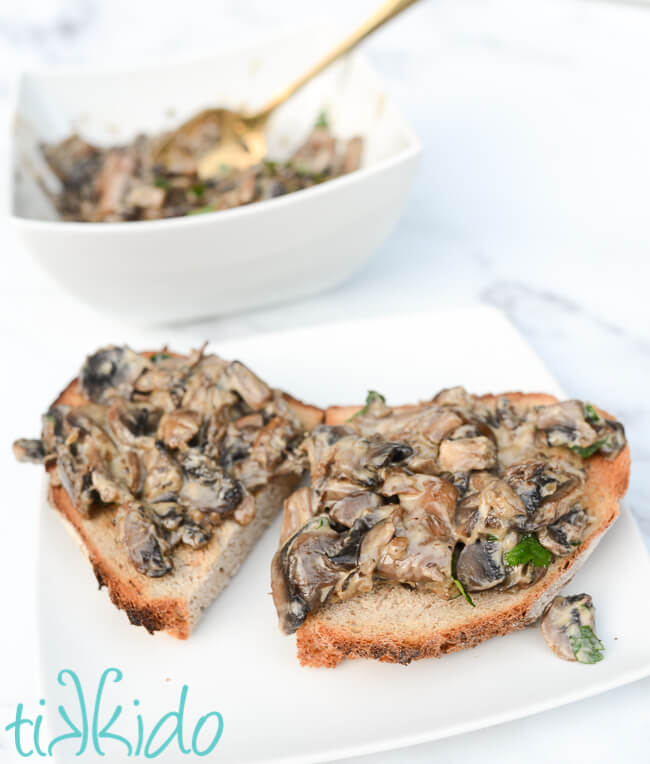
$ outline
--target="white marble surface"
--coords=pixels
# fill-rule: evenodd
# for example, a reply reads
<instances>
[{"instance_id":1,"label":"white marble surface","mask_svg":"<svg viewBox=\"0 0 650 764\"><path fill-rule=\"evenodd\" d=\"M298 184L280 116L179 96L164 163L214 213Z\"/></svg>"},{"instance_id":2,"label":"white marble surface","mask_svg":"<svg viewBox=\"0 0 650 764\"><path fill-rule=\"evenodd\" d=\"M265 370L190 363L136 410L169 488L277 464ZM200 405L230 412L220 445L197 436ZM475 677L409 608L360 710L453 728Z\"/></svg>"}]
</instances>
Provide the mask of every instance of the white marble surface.
<instances>
[{"instance_id":1,"label":"white marble surface","mask_svg":"<svg viewBox=\"0 0 650 764\"><path fill-rule=\"evenodd\" d=\"M595 400L627 422L634 464L628 502L650 548L650 401L650 261L648 200L650 112L650 8L645 3L586 0L425 0L366 45L366 50L425 145L422 168L409 206L397 229L364 270L343 287L297 304L180 327L177 331L214 340L335 319L482 302L502 308L570 394ZM99 315L69 297L37 270L3 221L0 232L3 272L0 282L0 341L5 352L0 397L4 401L0 474L7 491L0 573L3 618L0 640L0 761L13 760L4 728L18 701L36 698L35 617L33 600L35 519L30 509L39 493L36 476L25 490L25 473L10 460L9 441L38 427L37 413L48 404L53 387L64 382L63 370L42 368L39 359L55 342L72 349L87 335L126 337L136 329ZM0 113L6 122L12 78L20 68L45 65L49 67L149 60L239 43L317 20L351 22L376 4L372 0L316 2L309 0L168 3L86 0L23 0L20 4L0 3ZM596 698L489 730L358 761L383 762L590 761L649 761L650 679ZM639 588L641 606L648 607L642 582L622 582ZM2 176L7 176L3 137Z\"/></svg>"}]
</instances>

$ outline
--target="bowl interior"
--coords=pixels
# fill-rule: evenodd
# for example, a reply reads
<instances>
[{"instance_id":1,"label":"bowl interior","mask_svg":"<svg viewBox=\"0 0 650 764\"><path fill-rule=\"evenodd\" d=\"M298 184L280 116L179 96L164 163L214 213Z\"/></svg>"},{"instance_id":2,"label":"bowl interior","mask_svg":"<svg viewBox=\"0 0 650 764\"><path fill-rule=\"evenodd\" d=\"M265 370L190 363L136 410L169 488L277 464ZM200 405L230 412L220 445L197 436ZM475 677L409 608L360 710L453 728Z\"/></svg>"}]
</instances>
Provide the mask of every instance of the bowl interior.
<instances>
[{"instance_id":1,"label":"bowl interior","mask_svg":"<svg viewBox=\"0 0 650 764\"><path fill-rule=\"evenodd\" d=\"M103 145L125 143L141 132L156 132L171 128L203 108L218 105L241 110L258 108L328 50L337 38L325 30L312 30L259 44L253 49L226 51L204 58L136 70L74 73L32 73L23 75L18 84L13 137L13 215L23 218L54 220L58 217L41 185L56 190L58 182L42 159L39 147L42 142L57 141L76 131L90 141ZM274 113L269 123L267 138L270 158L284 160L305 138L321 110L325 110L334 133L343 138L359 135L364 136L363 168L377 165L417 145L417 141L385 95L382 87L362 54L356 53L331 66Z\"/></svg>"}]
</instances>

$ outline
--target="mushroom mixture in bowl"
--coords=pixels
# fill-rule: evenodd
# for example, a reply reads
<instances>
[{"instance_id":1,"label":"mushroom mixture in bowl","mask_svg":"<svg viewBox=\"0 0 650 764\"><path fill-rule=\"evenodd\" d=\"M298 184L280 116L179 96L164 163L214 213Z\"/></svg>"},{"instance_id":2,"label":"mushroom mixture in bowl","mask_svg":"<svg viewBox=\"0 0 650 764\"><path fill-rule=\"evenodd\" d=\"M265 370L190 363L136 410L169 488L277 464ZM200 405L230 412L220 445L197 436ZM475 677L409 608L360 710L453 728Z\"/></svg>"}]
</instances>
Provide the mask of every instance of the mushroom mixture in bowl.
<instances>
[{"instance_id":1,"label":"mushroom mixture in bowl","mask_svg":"<svg viewBox=\"0 0 650 764\"><path fill-rule=\"evenodd\" d=\"M148 576L161 577L174 569L174 551L182 544L197 550L209 541L213 529L229 519L246 526L256 515L256 493L279 476L295 475L295 481L304 470L305 456L296 449L304 437L304 425L298 404L286 394L270 388L240 361L229 362L200 350L183 357L166 352L139 354L127 347L108 346L87 357L79 376L61 396L68 403L55 403L44 416L41 439L16 441L13 448L19 460L46 464L53 484L63 486L76 510L89 518L110 511L134 568Z\"/></svg>"},{"instance_id":2,"label":"mushroom mixture in bowl","mask_svg":"<svg viewBox=\"0 0 650 764\"><path fill-rule=\"evenodd\" d=\"M570 555L588 535L593 520L583 494L587 474L585 461L596 453L613 459L626 444L623 425L600 414L593 406L574 400L546 405L515 404L507 396L478 398L459 387L441 391L429 402L410 407L390 408L379 393L370 392L365 406L343 424L317 426L302 446L311 468L311 487L298 489L286 502L281 542L272 564L273 594L282 629L290 634L332 597L345 600L372 589L377 581L390 581L429 591L446 600L462 596L473 606L472 593L529 586L544 576L552 560Z\"/></svg>"},{"instance_id":3,"label":"mushroom mixture in bowl","mask_svg":"<svg viewBox=\"0 0 650 764\"><path fill-rule=\"evenodd\" d=\"M338 140L329 129L326 117L322 114L305 142L284 162L267 160L242 171L223 164L211 178L200 177L198 170L199 159L219 142L218 126L206 120L183 145L174 144L171 155L164 164L156 160L158 149L167 137L166 133L153 136L140 135L132 142L126 145L103 148L90 144L78 135L71 136L57 144L43 146L43 153L49 165L62 184L62 190L52 198L63 221L111 222L161 219L217 211L272 198L307 188L355 170L360 166L363 142L359 136L346 141Z\"/></svg>"}]
</instances>

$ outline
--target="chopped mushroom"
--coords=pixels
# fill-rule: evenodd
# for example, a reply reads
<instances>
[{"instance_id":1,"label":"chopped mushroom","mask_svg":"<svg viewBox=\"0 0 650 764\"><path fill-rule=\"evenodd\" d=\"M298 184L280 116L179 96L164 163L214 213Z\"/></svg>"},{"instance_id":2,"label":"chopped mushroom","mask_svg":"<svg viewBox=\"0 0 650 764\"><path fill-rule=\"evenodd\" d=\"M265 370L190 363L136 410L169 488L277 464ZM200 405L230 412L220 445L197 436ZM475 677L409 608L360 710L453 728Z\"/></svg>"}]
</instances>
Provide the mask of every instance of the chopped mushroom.
<instances>
[{"instance_id":1,"label":"chopped mushroom","mask_svg":"<svg viewBox=\"0 0 650 764\"><path fill-rule=\"evenodd\" d=\"M519 496L525 505L527 516L519 526L524 530L535 530L552 523L565 514L579 501L582 492L584 477L581 473L570 468L568 464L553 459L546 461L527 461L511 466L506 472L504 478Z\"/></svg>"},{"instance_id":2,"label":"chopped mushroom","mask_svg":"<svg viewBox=\"0 0 650 764\"><path fill-rule=\"evenodd\" d=\"M244 527L256 518L256 495L247 488L262 489L277 477L298 476L304 471L304 455L296 451L304 432L303 423L279 391L273 391L239 362L231 363L198 349L185 358L164 351L140 355L126 347L108 346L87 357L80 374L80 390L72 388L66 399L75 405L56 405L43 417L41 440L18 440L13 447L17 457L47 464L53 485L62 485L77 511L91 519L101 512L120 522L120 536L135 567L146 575L161 576L172 570L174 550L179 544L198 549L209 541L213 526L227 519ZM250 486L238 479L240 470L250 477Z\"/></svg>"},{"instance_id":3,"label":"chopped mushroom","mask_svg":"<svg viewBox=\"0 0 650 764\"><path fill-rule=\"evenodd\" d=\"M273 591L283 629L294 631L308 614L329 598L345 599L370 590L376 581L396 581L449 599L457 596L460 585L466 593L531 586L546 574L552 560L569 554L586 537L591 520L584 495L587 453L563 447L538 426L540 422L554 434L558 429L558 407L525 406L508 396L476 398L461 388L452 388L419 405L392 409L378 392L370 392L366 404L342 425L316 426L302 446L311 469L311 493L304 489L287 503L281 546L273 565ZM598 445L603 453L616 441L616 449L625 445L622 425L604 420L591 406L578 405L596 434L607 433L608 440ZM563 416L575 406L559 406ZM287 560L294 560L296 579Z\"/></svg>"},{"instance_id":4,"label":"chopped mushroom","mask_svg":"<svg viewBox=\"0 0 650 764\"><path fill-rule=\"evenodd\" d=\"M264 161L242 170L215 161L210 169L205 161L218 146L222 127L213 119L195 120L194 129L176 136L167 146L163 164L156 154L167 135L140 135L126 145L107 147L93 146L77 136L72 136L57 144L44 146L43 154L62 184L62 191L52 194L53 201L63 219L91 222L109 222L156 219L222 210L300 190L353 171L361 165L363 138L353 137L348 140L337 140L327 127L319 124L286 162Z\"/></svg>"},{"instance_id":5,"label":"chopped mushroom","mask_svg":"<svg viewBox=\"0 0 650 764\"><path fill-rule=\"evenodd\" d=\"M438 462L441 471L450 473L467 472L474 470L482 470L494 468L496 463L496 449L494 443L488 438L484 436L463 439L445 440L440 443Z\"/></svg>"},{"instance_id":6,"label":"chopped mushroom","mask_svg":"<svg viewBox=\"0 0 650 764\"><path fill-rule=\"evenodd\" d=\"M139 502L122 507L118 516L118 523L121 529L121 537L131 560L139 572L152 577L160 577L171 571L173 565L167 554L168 548L166 543L159 533L153 520L152 510Z\"/></svg>"},{"instance_id":7,"label":"chopped mushroom","mask_svg":"<svg viewBox=\"0 0 650 764\"><path fill-rule=\"evenodd\" d=\"M127 347L108 346L87 357L80 374L80 384L83 391L90 400L99 403L103 402L106 394L125 396L130 395L135 382L147 365L146 359L141 355L136 353Z\"/></svg>"},{"instance_id":8,"label":"chopped mushroom","mask_svg":"<svg viewBox=\"0 0 650 764\"><path fill-rule=\"evenodd\" d=\"M456 563L456 575L468 592L482 591L493 588L504 581L506 577L506 571L503 559L503 545L497 540L480 539L472 544L463 547L458 556Z\"/></svg>"},{"instance_id":9,"label":"chopped mushroom","mask_svg":"<svg viewBox=\"0 0 650 764\"><path fill-rule=\"evenodd\" d=\"M283 519L280 540L281 545L285 542L309 521L313 515L310 490L307 486L303 486L296 491L284 501Z\"/></svg>"},{"instance_id":10,"label":"chopped mushroom","mask_svg":"<svg viewBox=\"0 0 650 764\"><path fill-rule=\"evenodd\" d=\"M589 523L588 515L582 507L578 506L565 515L561 517L555 522L542 529L538 534L539 542L555 555L559 557L568 555L579 545L584 536Z\"/></svg>"},{"instance_id":11,"label":"chopped mushroom","mask_svg":"<svg viewBox=\"0 0 650 764\"><path fill-rule=\"evenodd\" d=\"M587 593L567 597L559 596L555 598L544 615L541 622L541 631L549 647L560 657L569 661L577 661L583 663L594 663L602 660L603 645L595 634L595 626L594 609L592 599Z\"/></svg>"},{"instance_id":12,"label":"chopped mushroom","mask_svg":"<svg viewBox=\"0 0 650 764\"><path fill-rule=\"evenodd\" d=\"M197 412L185 409L178 409L163 415L158 426L157 436L168 448L177 449L183 447L196 436L199 431L202 419L201 415Z\"/></svg>"},{"instance_id":13,"label":"chopped mushroom","mask_svg":"<svg viewBox=\"0 0 650 764\"><path fill-rule=\"evenodd\" d=\"M226 369L221 378L221 384L228 389L238 393L245 402L248 405L254 410L259 410L271 399L272 395L270 388L251 371L239 361L233 361Z\"/></svg>"},{"instance_id":14,"label":"chopped mushroom","mask_svg":"<svg viewBox=\"0 0 650 764\"><path fill-rule=\"evenodd\" d=\"M42 439L19 439L14 442L13 447L14 457L21 462L44 463L46 456L46 451Z\"/></svg>"}]
</instances>

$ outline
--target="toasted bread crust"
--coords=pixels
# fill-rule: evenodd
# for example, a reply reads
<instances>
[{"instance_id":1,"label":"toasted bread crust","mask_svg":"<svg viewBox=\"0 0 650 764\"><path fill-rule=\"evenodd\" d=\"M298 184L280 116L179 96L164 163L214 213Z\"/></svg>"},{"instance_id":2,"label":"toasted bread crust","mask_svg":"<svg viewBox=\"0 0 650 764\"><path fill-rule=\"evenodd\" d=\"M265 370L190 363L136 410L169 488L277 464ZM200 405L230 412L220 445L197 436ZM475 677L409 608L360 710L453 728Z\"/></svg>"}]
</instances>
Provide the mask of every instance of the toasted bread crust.
<instances>
[{"instance_id":1,"label":"toasted bread crust","mask_svg":"<svg viewBox=\"0 0 650 764\"><path fill-rule=\"evenodd\" d=\"M49 475L48 500L80 544L91 565L100 588L105 586L114 605L125 611L132 624L145 627L149 632L164 631L179 639L187 639L199 620L204 609L228 583L252 548L281 508L283 500L293 491L300 479L298 475L285 475L277 477L255 494L257 514L248 525L242 526L229 518L215 529L209 542L199 550L179 548L176 558L175 571L161 578L152 578L137 571L130 561L126 550L120 542L114 524L114 513L97 510L90 519L76 509L65 489L51 479L55 464L47 467ZM323 412L286 394L285 398L305 425L314 426L323 420ZM80 388L78 379L74 379L59 395L53 405L79 406L87 401Z\"/></svg>"},{"instance_id":2,"label":"toasted bread crust","mask_svg":"<svg viewBox=\"0 0 650 764\"><path fill-rule=\"evenodd\" d=\"M591 530L578 549L567 557L556 560L542 579L535 584L522 590L498 593L490 591L472 594L476 608L472 608L461 598L446 602L427 592L409 591L397 583L381 583L371 591L345 602L331 602L317 613L309 616L296 635L298 659L303 666L334 667L345 658L371 658L383 661L407 664L414 660L441 655L477 645L490 638L520 629L537 621L549 603L571 579L596 546L603 534L619 514L618 502L627 490L630 467L630 453L627 445L612 461L598 454L588 459L585 494L590 512L594 518ZM544 394L517 393L505 393L516 407L554 403L558 399ZM339 424L349 418L359 407L330 407L325 414L326 424ZM452 621L452 625L441 626L432 615L432 611L440 612L440 620ZM399 618L409 612L414 613L405 624ZM362 614L358 618L354 610L372 614L370 620ZM612 418L606 411L598 410L601 415ZM493 400L495 396L487 395L482 400Z\"/></svg>"}]
</instances>

